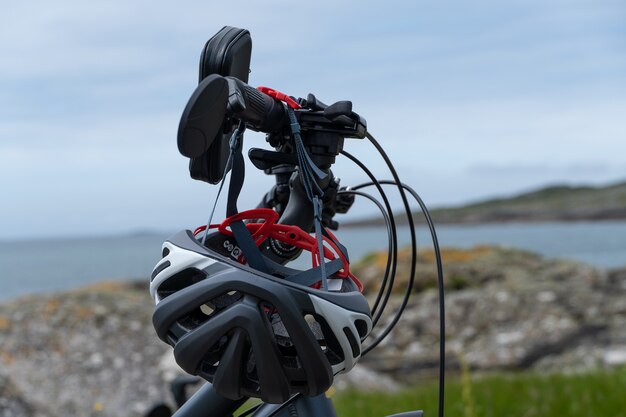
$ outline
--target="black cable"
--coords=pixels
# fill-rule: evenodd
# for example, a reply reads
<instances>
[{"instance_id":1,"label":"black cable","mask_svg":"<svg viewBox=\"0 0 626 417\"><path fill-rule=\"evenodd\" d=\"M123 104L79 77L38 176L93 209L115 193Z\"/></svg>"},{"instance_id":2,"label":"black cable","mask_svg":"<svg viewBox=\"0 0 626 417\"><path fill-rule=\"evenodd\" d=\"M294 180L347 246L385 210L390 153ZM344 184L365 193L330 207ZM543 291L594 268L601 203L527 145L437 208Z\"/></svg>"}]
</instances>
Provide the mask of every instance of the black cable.
<instances>
[{"instance_id":1,"label":"black cable","mask_svg":"<svg viewBox=\"0 0 626 417\"><path fill-rule=\"evenodd\" d=\"M392 242L390 221L386 211L382 204L375 198L371 195L360 191L352 190L342 190L337 193L338 195L343 194L359 195L368 199L374 203L379 209L384 219L387 232L388 247L388 251L387 258L390 259L393 248L392 247ZM378 320L374 319L372 325L372 329L376 324ZM382 284L379 290L378 296L380 296L382 289Z\"/></svg>"},{"instance_id":2,"label":"black cable","mask_svg":"<svg viewBox=\"0 0 626 417\"><path fill-rule=\"evenodd\" d=\"M370 351L386 338L393 329L401 317L405 309L411 294L413 286L409 279L403 297L403 301L399 309L395 313L392 319L378 336L374 340L371 345L364 349L364 354ZM395 279L395 271L390 280L390 285L385 290L384 298L380 310L376 319L380 318L386 307L391 294L393 290L393 286ZM363 183L352 187L355 190L372 186L378 184L378 185L382 184L376 180L376 182ZM411 258L411 265L416 264L416 258ZM394 261L394 267L397 267L398 260L397 257Z\"/></svg>"},{"instance_id":3,"label":"black cable","mask_svg":"<svg viewBox=\"0 0 626 417\"><path fill-rule=\"evenodd\" d=\"M391 206L385 192L373 174L360 160L344 150L340 153L345 156L356 164L370 179L377 189L385 205L390 221L393 248L392 252L392 256L388 258L380 289L375 301L372 309L373 319L373 325L378 322L385 308L391 292L394 282L397 263L397 230ZM384 297L380 309L378 309L381 297Z\"/></svg>"},{"instance_id":4,"label":"black cable","mask_svg":"<svg viewBox=\"0 0 626 417\"><path fill-rule=\"evenodd\" d=\"M386 308L395 284L395 279L398 262L398 245L396 242L392 252L394 256L391 262L392 271L388 279L388 269L385 270L385 274L383 275L383 279L372 310L373 318L373 328L378 323ZM364 187L360 184L352 187L353 190L357 190ZM365 183L371 185L380 185L376 179L375 182ZM397 228L394 227L393 232L396 236L397 240ZM388 257L387 265L389 265L390 258Z\"/></svg>"},{"instance_id":5,"label":"black cable","mask_svg":"<svg viewBox=\"0 0 626 417\"><path fill-rule=\"evenodd\" d=\"M411 266L407 286L400 306L393 318L381 334L378 335L372 343L363 350L363 353L367 353L377 346L391 331L395 326L399 320L409 300L413 286L415 278L416 248L416 240L413 220L407 198L403 188L398 185L398 189L406 211L409 224L409 230L411 238ZM400 184L398 175L392 163L380 145L369 132L366 136L384 160L395 181Z\"/></svg>"},{"instance_id":6,"label":"black cable","mask_svg":"<svg viewBox=\"0 0 626 417\"><path fill-rule=\"evenodd\" d=\"M398 311L403 311L407 304L414 281L416 257L416 241L413 218L403 186L393 165L380 145L369 132L365 135L374 146L385 161L393 177L395 185L398 187L407 216L407 220L409 225L411 240L411 252L412 256L411 271L409 277L409 282L407 285L407 291L402 301L402 305ZM444 401L443 378L440 374L439 399L439 406L438 413L439 417L443 417L444 413ZM387 333L383 335L383 339L390 331L400 318L397 313L392 322L392 326L388 326ZM416 193L414 196L422 206L423 202ZM440 324L446 321L442 315ZM371 350L375 345L371 345L366 348ZM443 339L443 333L440 339L440 344ZM440 358L440 364L443 359L445 355ZM440 261L437 266L440 267Z\"/></svg>"},{"instance_id":7,"label":"black cable","mask_svg":"<svg viewBox=\"0 0 626 417\"><path fill-rule=\"evenodd\" d=\"M439 400L440 416L443 416L445 375L445 363L446 359L445 352L445 293L443 277L442 257L434 223L427 207L417 192L408 185L401 183L401 186L409 192L419 205L423 213L429 229L434 249L437 268L437 278L439 305L440 325L439 331L440 335L440 347L439 352L440 356L439 373ZM393 185L398 185L394 181L386 180L380 180L378 184ZM374 185L372 182L361 186L370 186Z\"/></svg>"}]
</instances>

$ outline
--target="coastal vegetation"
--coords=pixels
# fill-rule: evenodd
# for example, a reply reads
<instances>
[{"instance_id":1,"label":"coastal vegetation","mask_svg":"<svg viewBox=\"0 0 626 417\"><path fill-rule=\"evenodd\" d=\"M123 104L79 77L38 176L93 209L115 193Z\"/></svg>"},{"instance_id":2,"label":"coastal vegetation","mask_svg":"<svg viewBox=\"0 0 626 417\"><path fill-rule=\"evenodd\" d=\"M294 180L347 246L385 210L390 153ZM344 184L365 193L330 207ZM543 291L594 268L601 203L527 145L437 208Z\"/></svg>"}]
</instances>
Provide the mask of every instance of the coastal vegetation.
<instances>
[{"instance_id":1,"label":"coastal vegetation","mask_svg":"<svg viewBox=\"0 0 626 417\"><path fill-rule=\"evenodd\" d=\"M449 378L446 387L446 415L462 417L578 417L598 416L607 417L626 417L626 367L609 370L598 370L572 374L508 373L498 373L480 377L462 378ZM367 392L352 390L335 395L333 399L338 415L344 417L379 417L421 408L430 416L436 415L437 403L437 382L431 380L397 392Z\"/></svg>"},{"instance_id":2,"label":"coastal vegetation","mask_svg":"<svg viewBox=\"0 0 626 417\"><path fill-rule=\"evenodd\" d=\"M492 198L460 206L442 207L431 209L431 214L436 223L441 224L453 223L470 224L507 222L568 221L597 220L609 220L626 219L626 181L620 183L599 187L589 186L572 186L562 185L552 186L511 196ZM352 222L344 226L368 226L382 224L382 219L376 218ZM399 213L396 220L400 224L406 224L406 216Z\"/></svg>"}]
</instances>

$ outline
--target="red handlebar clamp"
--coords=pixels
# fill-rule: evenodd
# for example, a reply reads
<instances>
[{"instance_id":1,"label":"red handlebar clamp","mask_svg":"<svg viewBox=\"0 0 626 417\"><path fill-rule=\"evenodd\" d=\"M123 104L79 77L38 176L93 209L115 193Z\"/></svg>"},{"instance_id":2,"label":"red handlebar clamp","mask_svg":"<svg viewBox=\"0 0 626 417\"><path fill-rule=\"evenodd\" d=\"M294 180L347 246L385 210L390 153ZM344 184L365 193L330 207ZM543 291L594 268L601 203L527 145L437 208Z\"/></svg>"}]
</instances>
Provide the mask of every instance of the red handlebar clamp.
<instances>
[{"instance_id":1,"label":"red handlebar clamp","mask_svg":"<svg viewBox=\"0 0 626 417\"><path fill-rule=\"evenodd\" d=\"M290 108L295 109L301 109L301 107L296 101L286 94L267 87L260 86L256 88L263 93L272 97L278 100L285 102Z\"/></svg>"}]
</instances>

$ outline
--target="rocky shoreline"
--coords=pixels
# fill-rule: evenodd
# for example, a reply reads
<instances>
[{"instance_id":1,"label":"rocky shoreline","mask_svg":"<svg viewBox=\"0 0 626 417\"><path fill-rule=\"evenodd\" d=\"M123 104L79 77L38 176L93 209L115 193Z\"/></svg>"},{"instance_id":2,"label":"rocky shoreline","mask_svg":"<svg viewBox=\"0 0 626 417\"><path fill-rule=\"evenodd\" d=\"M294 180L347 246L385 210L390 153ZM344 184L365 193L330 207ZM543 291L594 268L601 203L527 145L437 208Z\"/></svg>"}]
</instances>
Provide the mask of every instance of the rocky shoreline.
<instances>
[{"instance_id":1,"label":"rocky shoreline","mask_svg":"<svg viewBox=\"0 0 626 417\"><path fill-rule=\"evenodd\" d=\"M152 303L148 295L146 282L104 283L61 293L20 298L0 305L0 417L19 416L140 416L156 402L173 402L168 385L178 372L171 358L171 349L157 339L150 323ZM575 370L626 364L626 268L609 271L570 261L549 259L524 251L491 247L478 247L468 250L447 249L444 254L447 287L447 354L450 371L463 359L474 370L534 369L539 370ZM424 251L420 256L417 285L411 302L397 328L385 342L361 362L360 369L340 378L338 388L349 386L354 377L363 386L392 389L436 370L438 358L438 319L434 269L429 266L433 254ZM366 285L372 298L385 265L384 254L371 254L354 268ZM401 252L397 291L401 292L402 283L406 281L408 252ZM390 313L399 302L397 293L391 298Z\"/></svg>"},{"instance_id":2,"label":"rocky shoreline","mask_svg":"<svg viewBox=\"0 0 626 417\"><path fill-rule=\"evenodd\" d=\"M458 368L459 360L463 360L475 371L533 369L539 371L573 371L626 364L626 268L607 270L568 260L546 259L537 254L515 249L492 247L476 247L469 250L444 249L444 279L446 283L447 347L449 369ZM417 272L416 289L409 307L390 338L362 362L373 370L392 375L397 379L412 380L423 372L432 372L437 364L438 352L438 315L437 294L433 287L436 277L431 252L422 252ZM364 280L366 288L374 288L384 270L385 253L372 255L356 268L357 276ZM401 251L400 258L398 293L403 290L408 273L408 251Z\"/></svg>"}]
</instances>

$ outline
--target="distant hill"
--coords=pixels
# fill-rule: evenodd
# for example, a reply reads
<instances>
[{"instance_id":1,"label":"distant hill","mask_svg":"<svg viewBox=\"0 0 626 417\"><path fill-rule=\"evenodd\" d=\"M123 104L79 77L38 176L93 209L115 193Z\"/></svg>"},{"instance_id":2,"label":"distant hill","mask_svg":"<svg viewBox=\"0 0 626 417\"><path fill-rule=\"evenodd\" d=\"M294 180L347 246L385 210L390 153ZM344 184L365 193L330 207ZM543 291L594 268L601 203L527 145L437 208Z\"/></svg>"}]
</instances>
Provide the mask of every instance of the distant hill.
<instances>
[{"instance_id":1,"label":"distant hill","mask_svg":"<svg viewBox=\"0 0 626 417\"><path fill-rule=\"evenodd\" d=\"M577 187L560 185L552 186L506 198L500 198L490 199L462 206L438 208L431 210L431 215L437 223L484 223L522 221L564 221L597 220L626 219L626 182L602 187L583 186ZM362 221L352 222L348 226L360 226L382 224L382 219L368 219ZM400 215L396 218L399 223L406 223L406 215Z\"/></svg>"}]
</instances>

